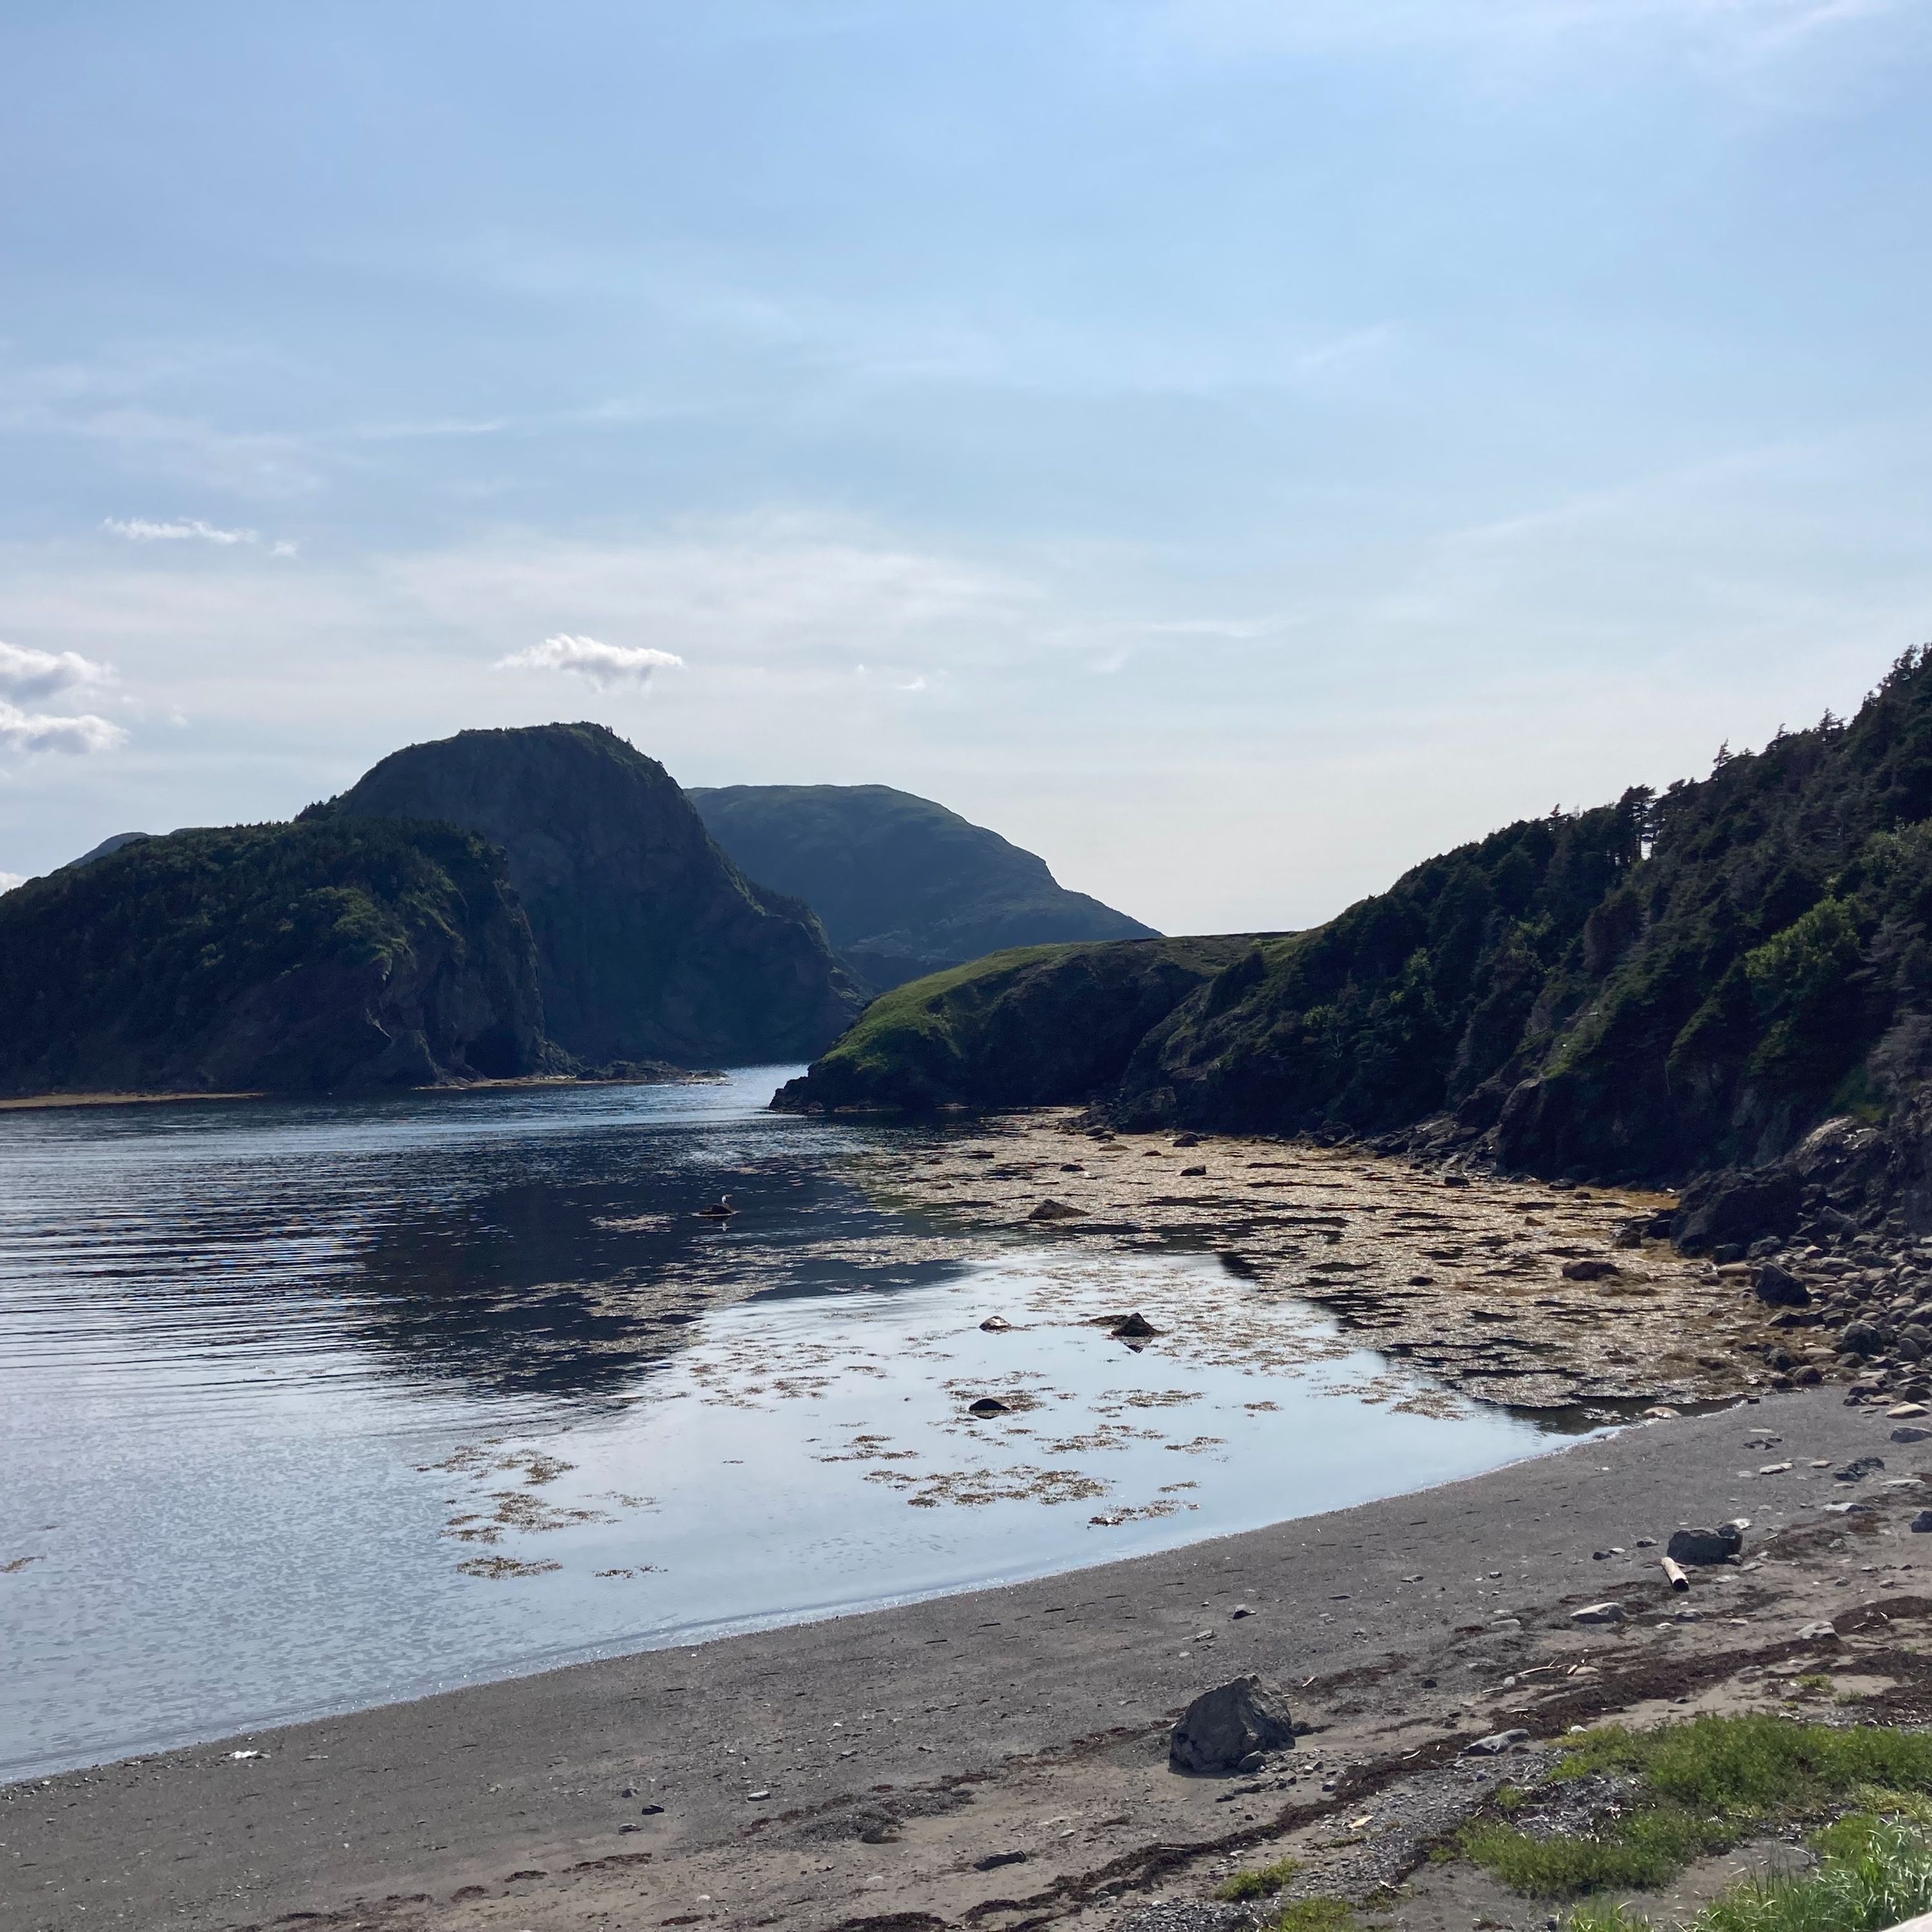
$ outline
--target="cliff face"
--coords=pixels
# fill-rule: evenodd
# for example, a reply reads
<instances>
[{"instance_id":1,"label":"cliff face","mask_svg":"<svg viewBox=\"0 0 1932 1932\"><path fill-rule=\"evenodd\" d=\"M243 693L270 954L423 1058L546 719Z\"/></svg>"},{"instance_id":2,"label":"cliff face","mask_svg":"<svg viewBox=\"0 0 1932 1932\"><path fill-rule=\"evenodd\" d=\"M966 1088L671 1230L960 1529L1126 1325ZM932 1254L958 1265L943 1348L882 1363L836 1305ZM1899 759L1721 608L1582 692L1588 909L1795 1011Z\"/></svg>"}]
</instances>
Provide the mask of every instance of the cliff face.
<instances>
[{"instance_id":1,"label":"cliff face","mask_svg":"<svg viewBox=\"0 0 1932 1932\"><path fill-rule=\"evenodd\" d=\"M498 856L482 840L446 826L337 822L189 831L136 841L0 897L0 1091L335 1090L519 1075L542 1070L548 1060L531 937Z\"/></svg>"},{"instance_id":2,"label":"cliff face","mask_svg":"<svg viewBox=\"0 0 1932 1932\"><path fill-rule=\"evenodd\" d=\"M931 801L884 786L734 786L688 793L713 836L749 877L809 903L842 956L871 987L880 990L1005 949L1056 943L1155 938L1152 929L1086 896L1062 888L1040 858Z\"/></svg>"},{"instance_id":3,"label":"cliff face","mask_svg":"<svg viewBox=\"0 0 1932 1932\"><path fill-rule=\"evenodd\" d=\"M750 882L711 838L697 812L664 768L600 725L586 724L469 732L392 754L322 812L339 817L443 820L479 833L502 849L534 936L546 1022L553 1040L587 1061L658 1059L690 1066L807 1058L836 1038L862 1002L808 908Z\"/></svg>"},{"instance_id":4,"label":"cliff face","mask_svg":"<svg viewBox=\"0 0 1932 1932\"><path fill-rule=\"evenodd\" d=\"M1247 946L1246 939L1158 940L1010 950L897 988L874 1001L858 1024L803 1076L782 1089L773 1103L782 1110L1033 1106L1090 1100L1110 1090L1148 1030Z\"/></svg>"}]
</instances>

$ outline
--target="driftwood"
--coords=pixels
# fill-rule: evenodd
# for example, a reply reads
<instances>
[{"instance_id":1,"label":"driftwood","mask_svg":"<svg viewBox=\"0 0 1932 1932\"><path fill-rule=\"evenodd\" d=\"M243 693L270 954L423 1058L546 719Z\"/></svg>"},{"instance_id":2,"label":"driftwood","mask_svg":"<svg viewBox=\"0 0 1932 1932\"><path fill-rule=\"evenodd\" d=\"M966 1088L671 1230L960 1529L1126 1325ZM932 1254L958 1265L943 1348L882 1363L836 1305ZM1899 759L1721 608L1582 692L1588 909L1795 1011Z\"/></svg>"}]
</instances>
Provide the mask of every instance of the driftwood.
<instances>
[{"instance_id":1,"label":"driftwood","mask_svg":"<svg viewBox=\"0 0 1932 1932\"><path fill-rule=\"evenodd\" d=\"M1673 1592L1688 1592L1690 1588L1690 1579L1682 1568L1672 1558L1666 1556L1660 1559L1660 1564Z\"/></svg>"}]
</instances>

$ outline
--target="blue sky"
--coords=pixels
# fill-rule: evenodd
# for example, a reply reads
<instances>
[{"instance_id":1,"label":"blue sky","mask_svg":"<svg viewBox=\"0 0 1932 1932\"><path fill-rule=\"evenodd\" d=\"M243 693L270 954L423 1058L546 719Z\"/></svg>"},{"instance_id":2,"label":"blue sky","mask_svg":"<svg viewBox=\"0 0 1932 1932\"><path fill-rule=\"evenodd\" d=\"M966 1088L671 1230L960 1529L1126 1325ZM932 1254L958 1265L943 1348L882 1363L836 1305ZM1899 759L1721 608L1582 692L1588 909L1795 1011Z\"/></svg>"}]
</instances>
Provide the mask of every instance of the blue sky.
<instances>
[{"instance_id":1,"label":"blue sky","mask_svg":"<svg viewBox=\"0 0 1932 1932\"><path fill-rule=\"evenodd\" d=\"M1900 650L1932 635L1931 10L1920 0L1148 0L590 5L60 6L14 0L0 37L0 872L41 872L116 830L286 817L399 744L472 725L602 718L692 782L884 781L933 796L1043 853L1061 877L1171 931L1292 926L1324 917L1427 854L1516 817L1707 770L1712 753L1853 705Z\"/></svg>"}]
</instances>

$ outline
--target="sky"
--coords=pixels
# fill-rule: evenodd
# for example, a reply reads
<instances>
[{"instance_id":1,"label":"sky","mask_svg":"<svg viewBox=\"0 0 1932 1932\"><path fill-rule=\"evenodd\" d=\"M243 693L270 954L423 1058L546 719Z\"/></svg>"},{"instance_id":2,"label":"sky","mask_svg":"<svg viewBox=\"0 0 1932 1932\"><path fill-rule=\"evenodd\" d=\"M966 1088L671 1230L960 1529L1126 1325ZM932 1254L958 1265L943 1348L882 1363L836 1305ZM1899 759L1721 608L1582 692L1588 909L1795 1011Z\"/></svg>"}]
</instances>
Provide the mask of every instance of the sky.
<instances>
[{"instance_id":1,"label":"sky","mask_svg":"<svg viewBox=\"0 0 1932 1932\"><path fill-rule=\"evenodd\" d=\"M692 783L886 782L934 798L1044 855L1060 878L1169 932L1285 928L1323 920L1429 854L1524 817L1706 772L1714 754L1853 707L1899 652L1932 637L1932 3L1916 0L652 0L283 7L10 0L0 34L0 875L39 874L117 831L286 818L399 746L472 727L598 718Z\"/></svg>"}]
</instances>

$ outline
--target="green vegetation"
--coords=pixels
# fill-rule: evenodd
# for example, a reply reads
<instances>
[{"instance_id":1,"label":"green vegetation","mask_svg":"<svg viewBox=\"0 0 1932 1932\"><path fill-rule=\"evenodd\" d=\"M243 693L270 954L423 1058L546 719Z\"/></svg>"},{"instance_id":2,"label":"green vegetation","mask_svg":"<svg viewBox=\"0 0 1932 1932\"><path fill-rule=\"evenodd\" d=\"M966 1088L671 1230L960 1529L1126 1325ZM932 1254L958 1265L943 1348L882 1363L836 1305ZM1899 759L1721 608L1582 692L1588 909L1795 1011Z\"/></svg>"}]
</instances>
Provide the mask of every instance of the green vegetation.
<instances>
[{"instance_id":1,"label":"green vegetation","mask_svg":"<svg viewBox=\"0 0 1932 1932\"><path fill-rule=\"evenodd\" d=\"M1154 1013L1123 1061L1121 1032L1144 1009L1110 998L1053 1010L1052 1049L1082 1079L1041 1082L1010 1046L1046 1012L1028 975L980 970L970 1003L944 978L922 981L823 1064L832 1104L935 1097L991 1106L1092 1096L1120 1126L1230 1131L1398 1134L1433 1120L1519 1168L1636 1181L1772 1160L1834 1112L1886 1122L1924 1088L1932 1045L1932 649L1903 657L1853 719L1779 734L1759 753L1720 756L1708 778L1514 825L1426 862L1315 931L1229 942L1212 977ZM1106 1034L1084 1057L1060 1029Z\"/></svg>"},{"instance_id":2,"label":"green vegetation","mask_svg":"<svg viewBox=\"0 0 1932 1932\"><path fill-rule=\"evenodd\" d=\"M1346 1902L1330 1898L1316 1897L1292 1901L1285 1906L1270 1922L1270 1932L1349 1932L1355 1923L1354 1912Z\"/></svg>"},{"instance_id":3,"label":"green vegetation","mask_svg":"<svg viewBox=\"0 0 1932 1932\"><path fill-rule=\"evenodd\" d=\"M1159 940L1032 947L1003 952L898 988L875 1000L844 1037L778 1097L783 1106L934 1108L946 1105L1036 1105L1083 1100L1112 1085L1148 1028L1246 947L1245 940Z\"/></svg>"},{"instance_id":4,"label":"green vegetation","mask_svg":"<svg viewBox=\"0 0 1932 1932\"><path fill-rule=\"evenodd\" d=\"M1752 1879L1733 1886L1709 1906L1683 1924L1678 1932L1881 1932L1932 1909L1932 1844L1922 1829L1864 1813L1846 1818L1817 1835L1814 1842L1821 1856L1818 1868L1804 1875ZM1652 1921L1620 1904L1589 1904L1570 1914L1568 1932L1651 1932Z\"/></svg>"},{"instance_id":5,"label":"green vegetation","mask_svg":"<svg viewBox=\"0 0 1932 1932\"><path fill-rule=\"evenodd\" d=\"M530 934L496 853L481 838L446 825L325 822L190 831L145 839L25 885L0 898L0 1091L279 1089L304 1090L532 1072L548 1062Z\"/></svg>"},{"instance_id":6,"label":"green vegetation","mask_svg":"<svg viewBox=\"0 0 1932 1932\"><path fill-rule=\"evenodd\" d=\"M884 786L740 786L688 792L712 836L749 877L811 905L843 957L869 986L881 991L990 953L1024 946L1156 937L1148 928L1086 896L1061 888L1042 860L932 801Z\"/></svg>"},{"instance_id":7,"label":"green vegetation","mask_svg":"<svg viewBox=\"0 0 1932 1932\"><path fill-rule=\"evenodd\" d=\"M1769 1821L1814 1817L1846 1798L1932 1792L1932 1736L1877 1727L1842 1730L1756 1714L1738 1718L1706 1717L1646 1733L1606 1726L1577 1740L1552 1774L1552 1784L1607 1774L1636 1780L1633 1800L1595 1834L1540 1838L1499 1821L1479 1822L1462 1834L1461 1852L1516 1890L1534 1897L1567 1898L1600 1890L1656 1887L1697 1857L1724 1849Z\"/></svg>"},{"instance_id":8,"label":"green vegetation","mask_svg":"<svg viewBox=\"0 0 1932 1932\"><path fill-rule=\"evenodd\" d=\"M1271 1895L1280 1890L1301 1869L1299 1860L1285 1856L1268 1866L1237 1874L1216 1887L1213 1897L1225 1902L1240 1902Z\"/></svg>"},{"instance_id":9,"label":"green vegetation","mask_svg":"<svg viewBox=\"0 0 1932 1932\"><path fill-rule=\"evenodd\" d=\"M1418 867L1391 888L1293 943L1258 951L1242 986L1217 984L1186 1004L1138 1051L1123 1087L1124 1115L1230 1128L1390 1130L1448 1110L1472 1131L1494 1126L1502 1157L1515 1166L1640 1178L1774 1154L1827 1112L1850 1106L1880 1115L1905 1078L1932 1001L1932 655L1903 658L1853 721L1780 734L1757 754L1721 757L1708 780L1628 793L1616 805L1517 824Z\"/></svg>"},{"instance_id":10,"label":"green vegetation","mask_svg":"<svg viewBox=\"0 0 1932 1932\"><path fill-rule=\"evenodd\" d=\"M690 1066L802 1059L831 1043L856 1015L862 1002L809 908L751 883L712 839L692 804L662 766L602 725L580 724L470 732L394 752L314 817L434 820L462 826L501 847L533 935L550 1036L571 1053L592 1063L659 1060Z\"/></svg>"}]
</instances>

